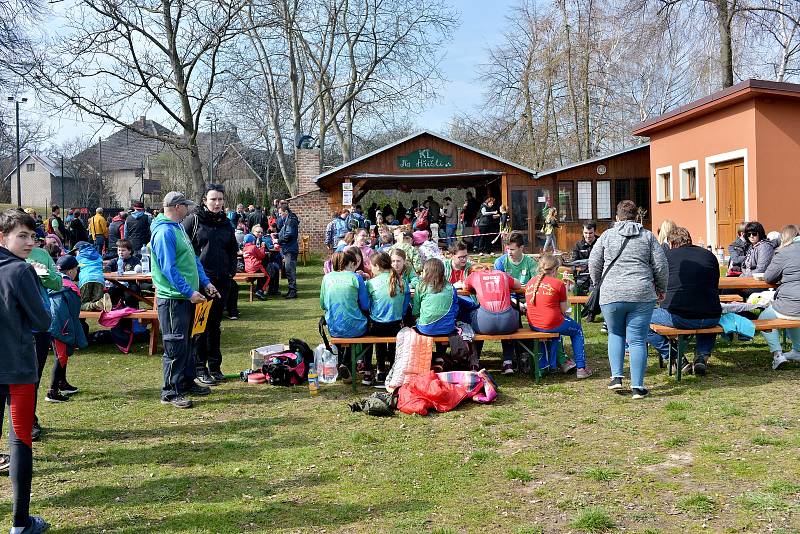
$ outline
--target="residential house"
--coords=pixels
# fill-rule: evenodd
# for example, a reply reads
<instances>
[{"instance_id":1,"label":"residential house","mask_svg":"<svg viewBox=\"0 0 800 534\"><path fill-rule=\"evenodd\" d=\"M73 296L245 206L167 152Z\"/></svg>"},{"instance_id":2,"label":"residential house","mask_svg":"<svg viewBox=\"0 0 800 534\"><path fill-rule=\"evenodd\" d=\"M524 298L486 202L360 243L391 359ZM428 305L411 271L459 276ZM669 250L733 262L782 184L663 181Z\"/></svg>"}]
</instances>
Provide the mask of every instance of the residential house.
<instances>
[{"instance_id":1,"label":"residential house","mask_svg":"<svg viewBox=\"0 0 800 534\"><path fill-rule=\"evenodd\" d=\"M21 155L20 173L22 206L44 209L54 204L65 206L77 205L80 197L79 184L69 167L65 166L63 174L60 161L55 161L44 155L30 153ZM11 204L18 205L17 184L17 175L16 164L13 168L3 179L4 183L10 183L11 197Z\"/></svg>"}]
</instances>

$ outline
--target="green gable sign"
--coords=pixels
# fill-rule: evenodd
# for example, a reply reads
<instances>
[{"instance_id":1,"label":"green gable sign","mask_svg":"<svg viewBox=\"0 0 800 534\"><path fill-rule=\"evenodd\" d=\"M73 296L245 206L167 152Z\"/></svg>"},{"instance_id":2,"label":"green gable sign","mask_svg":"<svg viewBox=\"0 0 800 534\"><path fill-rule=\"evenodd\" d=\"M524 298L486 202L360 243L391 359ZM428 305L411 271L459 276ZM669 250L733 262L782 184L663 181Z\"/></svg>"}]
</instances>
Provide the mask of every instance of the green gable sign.
<instances>
[{"instance_id":1,"label":"green gable sign","mask_svg":"<svg viewBox=\"0 0 800 534\"><path fill-rule=\"evenodd\" d=\"M448 155L443 155L432 149L420 149L412 152L405 156L398 156L398 167L401 169L444 169L453 167L453 163L452 156Z\"/></svg>"}]
</instances>

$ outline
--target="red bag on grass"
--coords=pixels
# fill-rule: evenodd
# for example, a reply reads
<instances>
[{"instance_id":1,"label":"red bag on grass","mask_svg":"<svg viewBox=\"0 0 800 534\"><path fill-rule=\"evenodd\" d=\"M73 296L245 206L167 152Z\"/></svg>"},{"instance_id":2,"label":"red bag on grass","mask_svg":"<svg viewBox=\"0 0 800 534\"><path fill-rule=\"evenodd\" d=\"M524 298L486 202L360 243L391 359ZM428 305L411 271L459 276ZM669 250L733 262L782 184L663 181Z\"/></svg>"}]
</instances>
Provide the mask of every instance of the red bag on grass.
<instances>
[{"instance_id":1,"label":"red bag on grass","mask_svg":"<svg viewBox=\"0 0 800 534\"><path fill-rule=\"evenodd\" d=\"M400 387L398 396L397 409L404 413L426 415L431 408L439 412L449 412L471 394L465 387L457 384L450 384L440 379L433 370L427 373L413 376L409 382Z\"/></svg>"}]
</instances>

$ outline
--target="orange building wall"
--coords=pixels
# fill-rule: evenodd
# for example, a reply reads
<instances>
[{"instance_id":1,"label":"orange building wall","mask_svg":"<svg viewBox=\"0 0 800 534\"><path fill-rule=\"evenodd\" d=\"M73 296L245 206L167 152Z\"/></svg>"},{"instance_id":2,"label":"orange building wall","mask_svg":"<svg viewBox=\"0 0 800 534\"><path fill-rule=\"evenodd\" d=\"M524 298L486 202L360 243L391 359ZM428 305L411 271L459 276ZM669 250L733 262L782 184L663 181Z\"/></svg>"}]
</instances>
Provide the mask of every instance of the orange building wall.
<instances>
[{"instance_id":1,"label":"orange building wall","mask_svg":"<svg viewBox=\"0 0 800 534\"><path fill-rule=\"evenodd\" d=\"M679 225L688 228L695 243L708 243L706 215L706 173L705 158L719 154L742 149L748 149L747 165L750 187L748 193L751 214L755 205L756 191L754 185L756 174L755 133L755 101L749 100L652 134L650 150L651 200L652 223L655 231L665 219L672 219ZM698 183L697 199L693 200L680 200L680 164L697 159L698 165L697 175ZM657 202L656 169L672 165L672 201L663 203Z\"/></svg>"},{"instance_id":2,"label":"orange building wall","mask_svg":"<svg viewBox=\"0 0 800 534\"><path fill-rule=\"evenodd\" d=\"M771 99L756 99L755 114L757 135L756 142L756 150L758 154L758 168L757 197L751 204L751 218L760 221L767 231L778 230L785 224L800 224L800 211L797 204L800 199L800 104L797 100Z\"/></svg>"}]
</instances>

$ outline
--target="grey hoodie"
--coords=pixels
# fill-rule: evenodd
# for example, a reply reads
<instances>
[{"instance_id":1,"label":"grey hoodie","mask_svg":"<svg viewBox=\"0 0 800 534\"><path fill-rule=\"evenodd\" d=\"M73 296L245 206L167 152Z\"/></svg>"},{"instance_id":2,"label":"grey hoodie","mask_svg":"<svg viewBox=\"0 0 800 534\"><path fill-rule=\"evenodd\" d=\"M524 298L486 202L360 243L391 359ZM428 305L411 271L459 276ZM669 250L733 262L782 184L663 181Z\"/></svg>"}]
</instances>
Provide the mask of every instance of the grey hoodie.
<instances>
[{"instance_id":1,"label":"grey hoodie","mask_svg":"<svg viewBox=\"0 0 800 534\"><path fill-rule=\"evenodd\" d=\"M780 283L772 307L780 314L792 317L800 317L800 237L796 237L791 244L777 250L765 272L765 279L768 283Z\"/></svg>"},{"instance_id":2,"label":"grey hoodie","mask_svg":"<svg viewBox=\"0 0 800 534\"><path fill-rule=\"evenodd\" d=\"M617 223L598 238L589 256L589 270L592 281L595 285L601 277L604 270L616 256L623 244L625 237L630 236L630 240L622 254L603 281L600 296L600 305L616 302L648 302L656 300L656 291L666 292L668 281L668 264L663 249L653 234L639 223L632 221L622 221Z\"/></svg>"},{"instance_id":3,"label":"grey hoodie","mask_svg":"<svg viewBox=\"0 0 800 534\"><path fill-rule=\"evenodd\" d=\"M742 265L742 277L752 277L754 273L764 273L772 260L776 247L774 243L769 240L762 240L757 243L749 247Z\"/></svg>"}]
</instances>

